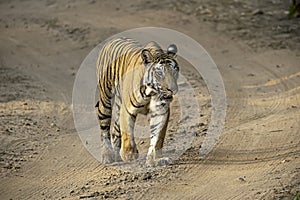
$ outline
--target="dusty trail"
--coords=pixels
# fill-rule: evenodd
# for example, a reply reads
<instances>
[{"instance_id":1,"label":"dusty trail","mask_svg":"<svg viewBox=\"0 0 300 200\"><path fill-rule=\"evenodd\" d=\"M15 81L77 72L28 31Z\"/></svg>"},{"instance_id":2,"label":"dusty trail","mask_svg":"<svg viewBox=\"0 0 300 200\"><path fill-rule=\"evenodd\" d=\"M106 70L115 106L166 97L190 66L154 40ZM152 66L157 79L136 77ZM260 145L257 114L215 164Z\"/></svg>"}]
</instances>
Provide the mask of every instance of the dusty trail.
<instances>
[{"instance_id":1,"label":"dusty trail","mask_svg":"<svg viewBox=\"0 0 300 200\"><path fill-rule=\"evenodd\" d=\"M80 1L76 2L62 1L14 1L0 3L1 20L0 25L0 52L1 76L1 101L0 105L1 127L1 165L0 199L94 199L111 198L132 199L272 199L293 198L300 189L300 139L299 135L300 125L300 77L299 70L300 56L299 52L286 49L274 50L269 48L253 50L242 41L216 31L210 23L201 23L193 16L167 10L152 8L144 10L126 0L120 4L114 1L101 3ZM225 83L228 107L225 128L218 143L211 154L204 160L199 160L196 154L200 139L194 141L193 148L175 164L151 173L126 173L99 164L84 148L74 128L70 106L72 95L72 89L76 71L87 54L98 42L119 31L140 26L161 26L175 29L192 37L205 47L218 66ZM199 79L199 89L205 102L208 98L207 91ZM204 119L207 120L211 111L203 104ZM17 89L17 95L10 92Z\"/></svg>"}]
</instances>

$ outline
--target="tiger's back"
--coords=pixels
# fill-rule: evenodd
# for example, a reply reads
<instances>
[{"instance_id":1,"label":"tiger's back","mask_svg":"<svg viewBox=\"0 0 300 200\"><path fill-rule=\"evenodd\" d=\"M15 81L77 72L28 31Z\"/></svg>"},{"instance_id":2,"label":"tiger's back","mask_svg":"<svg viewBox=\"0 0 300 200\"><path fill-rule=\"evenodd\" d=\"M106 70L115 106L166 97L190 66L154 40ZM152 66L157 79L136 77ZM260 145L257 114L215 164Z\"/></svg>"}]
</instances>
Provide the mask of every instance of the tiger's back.
<instances>
[{"instance_id":1,"label":"tiger's back","mask_svg":"<svg viewBox=\"0 0 300 200\"><path fill-rule=\"evenodd\" d=\"M120 83L120 81L125 73L134 68L142 66L142 59L140 55L142 50L143 50L143 46L135 40L128 38L118 38L110 41L104 45L99 54L97 65L97 76L99 80L99 85L102 85L108 89L112 89ZM154 42L150 42L144 47L149 49L154 53L158 52L162 52L161 48L158 44Z\"/></svg>"}]
</instances>

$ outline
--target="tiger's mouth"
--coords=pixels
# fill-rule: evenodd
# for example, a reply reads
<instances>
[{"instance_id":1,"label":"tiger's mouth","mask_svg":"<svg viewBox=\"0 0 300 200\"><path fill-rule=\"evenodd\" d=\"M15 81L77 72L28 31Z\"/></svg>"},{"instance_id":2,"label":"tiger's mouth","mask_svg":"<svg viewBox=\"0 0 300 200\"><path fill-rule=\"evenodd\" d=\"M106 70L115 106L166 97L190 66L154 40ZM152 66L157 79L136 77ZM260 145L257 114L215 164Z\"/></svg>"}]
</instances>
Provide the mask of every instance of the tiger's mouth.
<instances>
[{"instance_id":1,"label":"tiger's mouth","mask_svg":"<svg viewBox=\"0 0 300 200\"><path fill-rule=\"evenodd\" d=\"M160 99L166 101L171 102L172 101L174 96L172 92L161 92L161 94L159 96Z\"/></svg>"},{"instance_id":2,"label":"tiger's mouth","mask_svg":"<svg viewBox=\"0 0 300 200\"><path fill-rule=\"evenodd\" d=\"M167 100L172 101L173 99L173 95L171 94L169 95L164 95L161 97L165 100Z\"/></svg>"},{"instance_id":3,"label":"tiger's mouth","mask_svg":"<svg viewBox=\"0 0 300 200\"><path fill-rule=\"evenodd\" d=\"M146 89L146 95L150 96L154 96L160 100L163 101L171 102L173 99L175 94L174 93L171 89L161 89L163 88L159 85L152 84L148 83Z\"/></svg>"}]
</instances>

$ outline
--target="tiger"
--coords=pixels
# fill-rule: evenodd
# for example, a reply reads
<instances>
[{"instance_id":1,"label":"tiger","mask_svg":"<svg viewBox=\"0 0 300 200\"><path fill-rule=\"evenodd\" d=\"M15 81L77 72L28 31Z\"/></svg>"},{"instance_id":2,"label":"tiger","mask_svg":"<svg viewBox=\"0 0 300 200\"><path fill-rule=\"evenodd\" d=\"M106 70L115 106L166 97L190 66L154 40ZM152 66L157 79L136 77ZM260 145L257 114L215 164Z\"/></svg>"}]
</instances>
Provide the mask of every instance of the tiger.
<instances>
[{"instance_id":1,"label":"tiger","mask_svg":"<svg viewBox=\"0 0 300 200\"><path fill-rule=\"evenodd\" d=\"M134 126L138 114L150 115L150 145L147 152L146 161L147 165L153 165L157 160L162 159L162 150L167 128L170 115L170 104L178 90L177 82L179 74L179 66L177 60L177 46L174 44L170 44L165 52L157 42L152 41L144 45L142 45L134 39L122 37L123 38L115 38L105 43L99 52L96 69L98 80L99 100L96 105L97 115L100 127L101 136L103 144L102 163L110 163L120 161L129 162L137 160L139 156L138 150L134 138ZM115 123L111 126L113 113L115 116Z\"/></svg>"}]
</instances>

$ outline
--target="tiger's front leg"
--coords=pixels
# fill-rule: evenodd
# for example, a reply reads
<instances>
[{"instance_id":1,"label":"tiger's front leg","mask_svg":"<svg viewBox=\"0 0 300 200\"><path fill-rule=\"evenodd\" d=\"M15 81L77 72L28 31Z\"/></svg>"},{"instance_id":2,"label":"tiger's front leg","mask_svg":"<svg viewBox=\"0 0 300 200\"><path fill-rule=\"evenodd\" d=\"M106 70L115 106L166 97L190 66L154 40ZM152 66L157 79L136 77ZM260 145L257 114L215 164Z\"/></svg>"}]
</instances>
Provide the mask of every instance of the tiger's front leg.
<instances>
[{"instance_id":1,"label":"tiger's front leg","mask_svg":"<svg viewBox=\"0 0 300 200\"><path fill-rule=\"evenodd\" d=\"M147 155L147 159L146 163L148 166L161 165L165 165L169 163L171 159L167 158L162 158L162 152L163 144L166 133L169 118L170 112L169 105L166 105L162 108L158 109L151 112L150 127L150 144Z\"/></svg>"},{"instance_id":2,"label":"tiger's front leg","mask_svg":"<svg viewBox=\"0 0 300 200\"><path fill-rule=\"evenodd\" d=\"M138 156L138 152L134 138L134 126L136 119L136 115L132 114L125 106L126 105L122 105L120 113L120 118L121 144L120 155L123 161L133 161L137 159L139 155Z\"/></svg>"}]
</instances>

